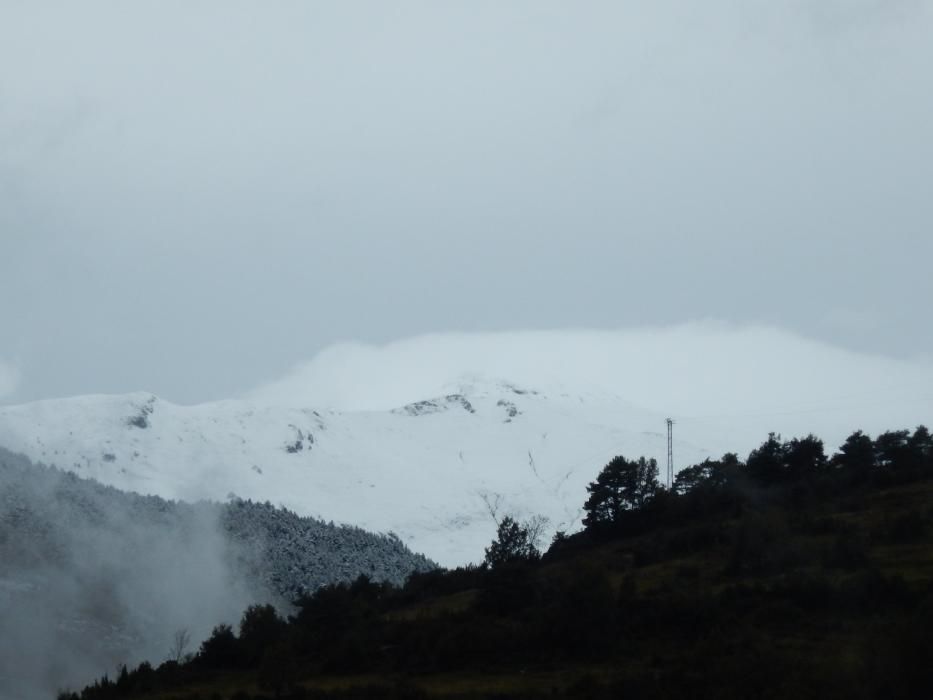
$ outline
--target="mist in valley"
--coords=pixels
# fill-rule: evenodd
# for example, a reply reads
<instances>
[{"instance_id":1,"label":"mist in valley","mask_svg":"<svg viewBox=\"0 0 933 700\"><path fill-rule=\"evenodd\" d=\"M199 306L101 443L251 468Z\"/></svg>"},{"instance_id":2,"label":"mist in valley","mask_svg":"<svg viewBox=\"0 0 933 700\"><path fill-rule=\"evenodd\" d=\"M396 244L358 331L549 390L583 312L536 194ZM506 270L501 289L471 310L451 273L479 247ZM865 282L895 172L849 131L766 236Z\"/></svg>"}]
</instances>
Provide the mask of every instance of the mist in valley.
<instances>
[{"instance_id":1,"label":"mist in valley","mask_svg":"<svg viewBox=\"0 0 933 700\"><path fill-rule=\"evenodd\" d=\"M42 465L0 448L0 647L0 697L21 700L48 698L63 686L78 687L107 672L112 678L121 666L146 660L155 665L193 653L216 625L226 622L235 628L247 605L271 603L286 615L296 597L330 583L353 580L364 572L374 580L401 583L412 571L433 569L434 563L409 551L398 539L302 517L271 505L234 499L224 503L184 503L124 492Z\"/></svg>"},{"instance_id":2,"label":"mist in valley","mask_svg":"<svg viewBox=\"0 0 933 700\"><path fill-rule=\"evenodd\" d=\"M270 592L251 587L234 567L237 560L220 528L220 510L125 494L67 474L31 464L28 460L0 449L0 591L3 613L0 623L0 697L47 698L63 685L76 686L106 672L114 674L118 665L148 659L155 664L168 658L177 631L186 629L192 641L188 653L220 622L235 623L248 603L274 599Z\"/></svg>"}]
</instances>

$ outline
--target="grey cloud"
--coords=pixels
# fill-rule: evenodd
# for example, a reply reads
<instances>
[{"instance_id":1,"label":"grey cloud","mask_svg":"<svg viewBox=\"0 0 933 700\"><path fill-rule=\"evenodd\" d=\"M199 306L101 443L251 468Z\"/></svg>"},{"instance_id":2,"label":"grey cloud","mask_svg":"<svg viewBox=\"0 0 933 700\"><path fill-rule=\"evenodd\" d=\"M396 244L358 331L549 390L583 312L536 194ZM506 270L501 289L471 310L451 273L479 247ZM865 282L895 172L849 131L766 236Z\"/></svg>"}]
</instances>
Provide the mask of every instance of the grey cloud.
<instances>
[{"instance_id":1,"label":"grey cloud","mask_svg":"<svg viewBox=\"0 0 933 700\"><path fill-rule=\"evenodd\" d=\"M9 396L14 395L19 384L20 378L18 371L12 366L4 362L0 358L0 400Z\"/></svg>"},{"instance_id":2,"label":"grey cloud","mask_svg":"<svg viewBox=\"0 0 933 700\"><path fill-rule=\"evenodd\" d=\"M927 262L933 252L933 205L925 189L933 174L933 95L926 89L933 18L923 2L718 1L700 4L669 0L656 3L234 3L84 4L51 12L23 3L4 7L0 43L0 354L24 358L21 398L145 388L182 402L227 396L277 374L338 340L381 342L427 332L673 324L700 317L777 325L846 347L904 357L933 354L933 330L915 321L933 294Z\"/></svg>"}]
</instances>

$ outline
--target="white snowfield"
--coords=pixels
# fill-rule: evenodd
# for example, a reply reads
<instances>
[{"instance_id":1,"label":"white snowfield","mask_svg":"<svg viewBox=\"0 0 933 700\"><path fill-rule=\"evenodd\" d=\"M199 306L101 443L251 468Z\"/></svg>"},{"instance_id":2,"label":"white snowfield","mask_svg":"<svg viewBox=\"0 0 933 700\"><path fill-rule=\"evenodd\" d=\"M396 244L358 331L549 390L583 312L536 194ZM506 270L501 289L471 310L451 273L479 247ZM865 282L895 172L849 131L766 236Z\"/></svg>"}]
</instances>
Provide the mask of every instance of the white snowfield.
<instances>
[{"instance_id":1,"label":"white snowfield","mask_svg":"<svg viewBox=\"0 0 933 700\"><path fill-rule=\"evenodd\" d=\"M933 364L924 360L901 360L854 353L764 327L736 328L712 322L667 328L611 332L579 331L430 335L379 346L345 344L327 349L276 382L259 387L243 399L188 406L174 405L148 394L78 397L0 408L0 446L122 489L182 500L241 498L268 501L306 515L399 535L408 546L447 566L480 561L495 532L495 516L548 517L551 531L578 528L587 485L614 455L656 457L663 474L666 464L666 416L673 413L675 469L732 451L744 458L774 430L786 438L816 433L830 455L855 428L872 433L933 423Z\"/></svg>"},{"instance_id":2,"label":"white snowfield","mask_svg":"<svg viewBox=\"0 0 933 700\"><path fill-rule=\"evenodd\" d=\"M666 450L664 416L637 409L612 395L544 393L502 382L475 382L451 387L450 394L386 411L319 411L235 400L184 407L144 393L116 396L85 396L0 408L0 444L15 452L121 489L187 501L201 499L224 500L232 495L282 505L299 513L382 532L394 532L412 549L448 566L480 561L495 532L495 518L545 516L550 524L547 536L558 529L571 531L579 527L588 484L613 455L657 457L663 473ZM689 464L719 453L678 439L674 444L680 464Z\"/></svg>"}]
</instances>

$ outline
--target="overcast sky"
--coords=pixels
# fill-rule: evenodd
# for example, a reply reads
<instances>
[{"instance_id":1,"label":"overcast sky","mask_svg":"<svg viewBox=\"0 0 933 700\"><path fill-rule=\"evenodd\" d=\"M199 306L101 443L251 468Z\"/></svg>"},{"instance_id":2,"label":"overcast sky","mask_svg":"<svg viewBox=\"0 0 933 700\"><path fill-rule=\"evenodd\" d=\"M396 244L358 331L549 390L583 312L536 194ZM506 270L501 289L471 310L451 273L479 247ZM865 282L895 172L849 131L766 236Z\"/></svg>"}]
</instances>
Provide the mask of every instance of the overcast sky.
<instances>
[{"instance_id":1,"label":"overcast sky","mask_svg":"<svg viewBox=\"0 0 933 700\"><path fill-rule=\"evenodd\" d=\"M851 350L908 358L933 358L933 274L933 3L918 0L673 0L590 2L93 2L51 4L32 0L0 0L0 399L9 402L82 393L147 390L181 403L233 396L279 377L339 340L382 343L426 332L662 326L701 318L773 325Z\"/></svg>"}]
</instances>

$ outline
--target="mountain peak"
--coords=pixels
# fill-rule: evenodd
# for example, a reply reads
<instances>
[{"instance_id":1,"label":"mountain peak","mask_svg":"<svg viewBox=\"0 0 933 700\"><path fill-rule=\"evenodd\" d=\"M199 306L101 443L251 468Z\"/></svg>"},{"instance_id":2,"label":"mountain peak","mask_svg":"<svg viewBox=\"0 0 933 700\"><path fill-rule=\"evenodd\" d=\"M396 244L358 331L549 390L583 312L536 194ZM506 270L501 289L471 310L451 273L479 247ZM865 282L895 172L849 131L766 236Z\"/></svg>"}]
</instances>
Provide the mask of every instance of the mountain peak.
<instances>
[{"instance_id":1,"label":"mountain peak","mask_svg":"<svg viewBox=\"0 0 933 700\"><path fill-rule=\"evenodd\" d=\"M324 411L240 400L181 407L144 391L121 396L89 396L0 408L0 444L31 458L125 490L180 500L223 499L228 493L283 505L300 514L356 525L378 532L396 531L407 545L446 565L478 561L495 533L496 516L508 513L520 518L538 515L548 518L552 527L570 531L578 526L585 486L615 453L659 455L665 446L657 431L660 418L607 396L598 401L570 394L550 394L506 380L470 375L448 385L445 392L387 411ZM684 445L693 458L709 456L707 451Z\"/></svg>"}]
</instances>

